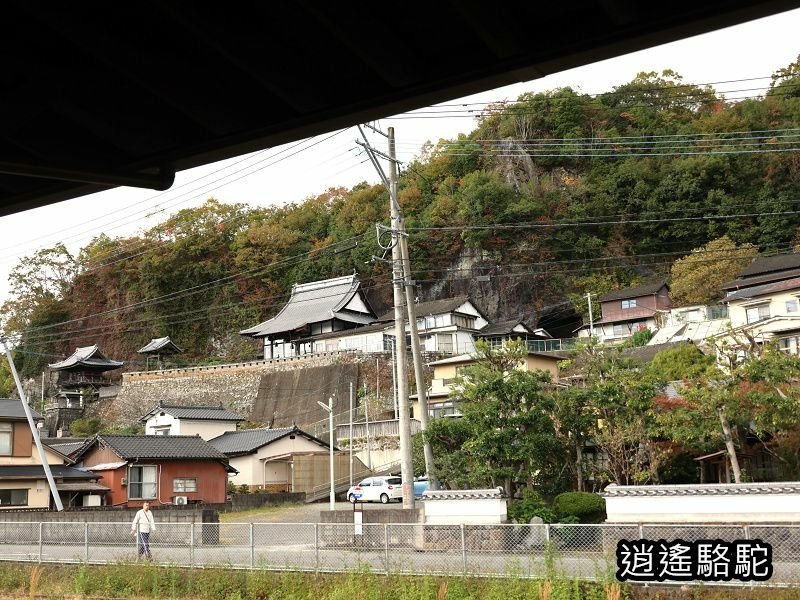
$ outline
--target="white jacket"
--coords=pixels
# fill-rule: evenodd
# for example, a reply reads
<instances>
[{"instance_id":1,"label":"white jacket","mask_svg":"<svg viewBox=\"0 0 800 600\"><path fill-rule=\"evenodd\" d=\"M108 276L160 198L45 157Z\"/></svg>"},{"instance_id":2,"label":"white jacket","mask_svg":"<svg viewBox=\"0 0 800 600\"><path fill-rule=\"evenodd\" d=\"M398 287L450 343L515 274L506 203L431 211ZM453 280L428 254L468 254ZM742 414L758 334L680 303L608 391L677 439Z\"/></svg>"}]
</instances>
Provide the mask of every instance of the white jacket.
<instances>
[{"instance_id":1,"label":"white jacket","mask_svg":"<svg viewBox=\"0 0 800 600\"><path fill-rule=\"evenodd\" d=\"M138 531L144 533L154 532L156 528L152 511L145 511L141 508L136 514L133 520L131 528L132 532Z\"/></svg>"}]
</instances>

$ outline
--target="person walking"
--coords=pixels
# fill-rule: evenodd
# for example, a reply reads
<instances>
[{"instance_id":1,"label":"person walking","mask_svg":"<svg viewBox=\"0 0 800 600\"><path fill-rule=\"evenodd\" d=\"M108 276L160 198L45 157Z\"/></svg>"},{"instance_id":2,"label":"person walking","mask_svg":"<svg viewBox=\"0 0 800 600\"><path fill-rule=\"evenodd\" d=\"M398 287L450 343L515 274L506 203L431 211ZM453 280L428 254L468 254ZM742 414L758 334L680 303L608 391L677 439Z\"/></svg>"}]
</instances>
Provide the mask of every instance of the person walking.
<instances>
[{"instance_id":1,"label":"person walking","mask_svg":"<svg viewBox=\"0 0 800 600\"><path fill-rule=\"evenodd\" d=\"M156 530L153 514L150 510L148 502L144 502L141 509L136 513L131 526L131 534L135 536L138 532L138 556L144 555L146 559L151 560L152 558L150 547L150 534Z\"/></svg>"}]
</instances>

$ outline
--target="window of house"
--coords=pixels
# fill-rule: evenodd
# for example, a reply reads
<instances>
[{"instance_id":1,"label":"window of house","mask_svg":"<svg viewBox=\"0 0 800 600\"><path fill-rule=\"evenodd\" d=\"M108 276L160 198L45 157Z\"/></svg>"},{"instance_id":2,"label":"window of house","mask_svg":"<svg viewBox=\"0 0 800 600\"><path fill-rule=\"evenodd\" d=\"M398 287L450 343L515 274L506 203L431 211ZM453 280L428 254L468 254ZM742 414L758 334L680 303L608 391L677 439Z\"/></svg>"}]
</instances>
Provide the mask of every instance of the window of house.
<instances>
[{"instance_id":1,"label":"window of house","mask_svg":"<svg viewBox=\"0 0 800 600\"><path fill-rule=\"evenodd\" d=\"M433 316L426 316L424 319L425 328L430 329L435 327L435 317Z\"/></svg>"},{"instance_id":2,"label":"window of house","mask_svg":"<svg viewBox=\"0 0 800 600\"><path fill-rule=\"evenodd\" d=\"M131 466L128 472L128 495L130 499L154 499L157 495L157 466Z\"/></svg>"},{"instance_id":3,"label":"window of house","mask_svg":"<svg viewBox=\"0 0 800 600\"><path fill-rule=\"evenodd\" d=\"M451 401L445 401L447 402L434 403L429 406L429 415L433 418L437 418L449 416L461 416L462 414L458 405Z\"/></svg>"},{"instance_id":4,"label":"window of house","mask_svg":"<svg viewBox=\"0 0 800 600\"><path fill-rule=\"evenodd\" d=\"M752 323L769 318L770 316L769 304L764 304L762 305L750 307L746 309L747 322Z\"/></svg>"},{"instance_id":5,"label":"window of house","mask_svg":"<svg viewBox=\"0 0 800 600\"><path fill-rule=\"evenodd\" d=\"M28 489L5 489L0 491L0 506L28 506Z\"/></svg>"},{"instance_id":6,"label":"window of house","mask_svg":"<svg viewBox=\"0 0 800 600\"><path fill-rule=\"evenodd\" d=\"M13 447L13 425L10 423L0 423L0 455L4 456L8 456L12 455Z\"/></svg>"},{"instance_id":7,"label":"window of house","mask_svg":"<svg viewBox=\"0 0 800 600\"><path fill-rule=\"evenodd\" d=\"M173 480L173 492L197 492L197 482L196 478L177 478Z\"/></svg>"},{"instance_id":8,"label":"window of house","mask_svg":"<svg viewBox=\"0 0 800 600\"><path fill-rule=\"evenodd\" d=\"M779 341L779 347L781 350L790 354L798 354L798 347L800 347L800 338L796 336L781 338Z\"/></svg>"},{"instance_id":9,"label":"window of house","mask_svg":"<svg viewBox=\"0 0 800 600\"><path fill-rule=\"evenodd\" d=\"M798 312L798 301L797 299L794 299L786 301L786 312L789 313L794 313Z\"/></svg>"},{"instance_id":10,"label":"window of house","mask_svg":"<svg viewBox=\"0 0 800 600\"><path fill-rule=\"evenodd\" d=\"M636 308L637 306L637 300L635 299L630 299L626 300L622 300L621 303L621 307L623 310L628 309Z\"/></svg>"},{"instance_id":11,"label":"window of house","mask_svg":"<svg viewBox=\"0 0 800 600\"><path fill-rule=\"evenodd\" d=\"M624 323L618 324L613 324L613 336L619 336L630 335L631 331L628 324Z\"/></svg>"}]
</instances>

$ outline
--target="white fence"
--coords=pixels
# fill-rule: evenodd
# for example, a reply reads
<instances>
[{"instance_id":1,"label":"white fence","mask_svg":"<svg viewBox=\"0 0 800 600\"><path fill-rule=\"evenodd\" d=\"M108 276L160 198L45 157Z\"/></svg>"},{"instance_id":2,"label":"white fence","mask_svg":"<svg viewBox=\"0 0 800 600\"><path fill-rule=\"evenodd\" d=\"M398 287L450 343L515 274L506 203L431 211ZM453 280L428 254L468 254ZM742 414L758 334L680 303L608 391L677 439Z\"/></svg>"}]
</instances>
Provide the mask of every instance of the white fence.
<instances>
[{"instance_id":1,"label":"white fence","mask_svg":"<svg viewBox=\"0 0 800 600\"><path fill-rule=\"evenodd\" d=\"M380 524L217 523L211 524L160 524L149 539L154 563L181 566L207 566L222 565L235 568L338 572L368 569L378 573L532 577L556 576L585 580L613 578L620 568L617 557L618 545L644 540L698 544L705 539L719 547L743 541L770 546L770 578L766 581L747 582L732 575L725 585L800 585L800 526L642 525L464 525ZM131 534L128 523L42 523L0 522L0 560L20 562L101 564L139 560L137 538ZM715 571L729 569L731 576L738 556L730 555L726 567L717 552Z\"/></svg>"}]
</instances>

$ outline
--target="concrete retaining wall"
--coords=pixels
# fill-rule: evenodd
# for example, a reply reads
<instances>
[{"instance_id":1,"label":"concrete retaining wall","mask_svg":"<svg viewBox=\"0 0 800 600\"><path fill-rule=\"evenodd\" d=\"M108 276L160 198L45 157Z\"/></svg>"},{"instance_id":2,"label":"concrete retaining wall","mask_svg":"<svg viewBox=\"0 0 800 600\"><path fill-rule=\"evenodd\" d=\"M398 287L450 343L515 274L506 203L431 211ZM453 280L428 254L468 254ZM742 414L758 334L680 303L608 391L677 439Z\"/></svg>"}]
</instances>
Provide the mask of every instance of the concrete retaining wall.
<instances>
[{"instance_id":1,"label":"concrete retaining wall","mask_svg":"<svg viewBox=\"0 0 800 600\"><path fill-rule=\"evenodd\" d=\"M275 506L288 503L300 503L305 501L305 492L299 493L282 492L280 493L265 493L243 494L235 494L231 495L231 511L237 511L253 509L265 506Z\"/></svg>"},{"instance_id":2,"label":"concrete retaining wall","mask_svg":"<svg viewBox=\"0 0 800 600\"><path fill-rule=\"evenodd\" d=\"M249 419L278 427L291 424L300 415L309 415L303 419L307 424L324 419L327 415L315 402L332 394L344 404L347 400L347 392L350 382L357 388L358 367L349 353L326 353L302 359L283 359L160 371L124 373L121 390L116 398L98 403L97 410L107 424L129 425L137 422L142 414L160 402L178 405L223 405Z\"/></svg>"}]
</instances>

